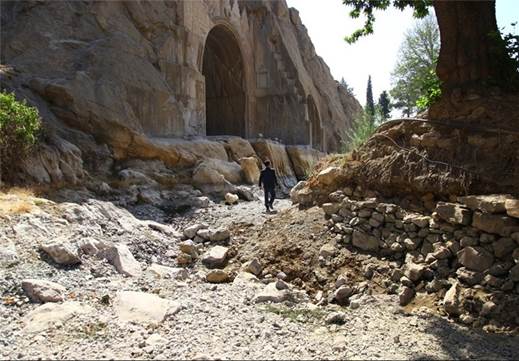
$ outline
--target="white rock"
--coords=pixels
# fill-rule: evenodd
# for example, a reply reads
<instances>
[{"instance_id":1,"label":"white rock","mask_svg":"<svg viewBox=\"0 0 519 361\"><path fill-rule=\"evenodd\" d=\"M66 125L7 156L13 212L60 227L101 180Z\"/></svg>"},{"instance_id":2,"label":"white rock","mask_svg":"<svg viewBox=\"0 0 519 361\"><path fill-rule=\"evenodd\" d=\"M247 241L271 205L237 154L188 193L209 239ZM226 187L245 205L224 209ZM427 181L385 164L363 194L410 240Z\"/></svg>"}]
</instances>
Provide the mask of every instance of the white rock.
<instances>
[{"instance_id":1,"label":"white rock","mask_svg":"<svg viewBox=\"0 0 519 361\"><path fill-rule=\"evenodd\" d=\"M201 223L199 224L195 224L188 227L184 229L183 233L185 237L189 239L193 239L197 234L197 233L199 230L208 228L209 227L205 224Z\"/></svg>"},{"instance_id":2,"label":"white rock","mask_svg":"<svg viewBox=\"0 0 519 361\"><path fill-rule=\"evenodd\" d=\"M230 237L230 233L228 229L224 227L220 227L215 229L214 228L202 229L197 232L197 235L205 240L207 240L213 242L218 242L223 241L229 238Z\"/></svg>"},{"instance_id":3,"label":"white rock","mask_svg":"<svg viewBox=\"0 0 519 361\"><path fill-rule=\"evenodd\" d=\"M225 202L230 205L236 204L237 203L239 199L238 195L231 193L226 193L225 196Z\"/></svg>"},{"instance_id":4,"label":"white rock","mask_svg":"<svg viewBox=\"0 0 519 361\"><path fill-rule=\"evenodd\" d=\"M146 269L159 277L166 278L170 278L180 280L184 280L188 278L188 271L183 268L177 268L165 266L154 263Z\"/></svg>"},{"instance_id":5,"label":"white rock","mask_svg":"<svg viewBox=\"0 0 519 361\"><path fill-rule=\"evenodd\" d=\"M17 261L18 257L18 256L15 245L11 241L5 240L0 240L0 265L8 265L13 263Z\"/></svg>"},{"instance_id":6,"label":"white rock","mask_svg":"<svg viewBox=\"0 0 519 361\"><path fill-rule=\"evenodd\" d=\"M326 259L330 258L334 256L336 251L336 245L332 243L325 243L320 249L319 253L319 257L324 257L322 258Z\"/></svg>"},{"instance_id":7,"label":"white rock","mask_svg":"<svg viewBox=\"0 0 519 361\"><path fill-rule=\"evenodd\" d=\"M41 245L40 249L49 255L53 260L55 262L59 264L70 265L80 263L81 261L79 257L79 251L77 247L61 239L58 239L53 242Z\"/></svg>"},{"instance_id":8,"label":"white rock","mask_svg":"<svg viewBox=\"0 0 519 361\"><path fill-rule=\"evenodd\" d=\"M177 313L180 309L180 305L176 302L162 298L154 294L130 291L121 291L117 293L114 302L114 309L117 316L121 321L132 322L143 324L157 324L163 322L167 316Z\"/></svg>"},{"instance_id":9,"label":"white rock","mask_svg":"<svg viewBox=\"0 0 519 361\"><path fill-rule=\"evenodd\" d=\"M347 319L347 315L343 312L332 312L326 317L325 322L328 324L336 324L341 325L345 323Z\"/></svg>"},{"instance_id":10,"label":"white rock","mask_svg":"<svg viewBox=\"0 0 519 361\"><path fill-rule=\"evenodd\" d=\"M140 263L134 258L129 249L126 245L122 244L116 244L109 247L103 252L106 259L112 264L113 264L117 271L122 274L133 277L137 277L141 275L142 271Z\"/></svg>"},{"instance_id":11,"label":"white rock","mask_svg":"<svg viewBox=\"0 0 519 361\"><path fill-rule=\"evenodd\" d=\"M28 313L23 319L25 327L24 330L27 332L40 332L59 324L63 324L70 319L80 315L92 313L93 309L78 302L69 301L62 303L47 303L40 306Z\"/></svg>"},{"instance_id":12,"label":"white rock","mask_svg":"<svg viewBox=\"0 0 519 361\"><path fill-rule=\"evenodd\" d=\"M253 298L253 302L258 303L263 303L267 302L278 303L282 302L287 301L291 298L290 290L286 289L280 290L277 288L275 283L271 283L266 285L264 289L257 295Z\"/></svg>"},{"instance_id":13,"label":"white rock","mask_svg":"<svg viewBox=\"0 0 519 361\"><path fill-rule=\"evenodd\" d=\"M31 279L26 279L22 281L22 288L29 299L33 302L41 303L50 302L59 302L64 300L64 294L66 291L65 287L57 283L45 280Z\"/></svg>"},{"instance_id":14,"label":"white rock","mask_svg":"<svg viewBox=\"0 0 519 361\"><path fill-rule=\"evenodd\" d=\"M202 260L203 264L210 268L219 268L224 266L226 261L228 252L228 248L221 246L213 246L208 252L203 255Z\"/></svg>"}]
</instances>

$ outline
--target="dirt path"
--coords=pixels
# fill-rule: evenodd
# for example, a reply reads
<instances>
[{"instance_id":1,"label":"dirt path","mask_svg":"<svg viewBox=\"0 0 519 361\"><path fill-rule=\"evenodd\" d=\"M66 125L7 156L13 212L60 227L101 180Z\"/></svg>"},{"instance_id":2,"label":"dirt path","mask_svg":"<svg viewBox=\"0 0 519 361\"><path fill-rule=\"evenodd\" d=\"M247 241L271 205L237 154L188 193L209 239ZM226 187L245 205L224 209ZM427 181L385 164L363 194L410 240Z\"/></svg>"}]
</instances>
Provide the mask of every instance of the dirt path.
<instances>
[{"instance_id":1,"label":"dirt path","mask_svg":"<svg viewBox=\"0 0 519 361\"><path fill-rule=\"evenodd\" d=\"M296 288L308 290L312 302L267 304L253 302L254 297L264 289L266 283L237 277L233 282L215 285L205 282L206 268L199 263L189 268L185 279L159 278L147 268L153 262L174 266L176 262L167 255L177 252L178 240L165 230L160 231L112 204L92 200L81 204L36 205L32 213L0 218L0 241L3 245L14 244L18 260L8 266L0 265L0 331L0 358L21 359L49 358L114 359L346 359L387 359L468 358L513 359L519 352L519 338L473 331L432 313L417 309L409 313L397 305L397 295L378 294L375 286L357 299L358 307L316 306L313 299L319 288L319 273L328 278L342 272L350 272L352 277L362 272L368 259L342 250L329 261L319 261L319 247L333 240L325 230L322 214L317 208L306 211L297 210L285 199L276 204L278 214L264 214L261 202L244 202L234 206L214 205L207 209L171 219L173 228L181 229L187 225L202 221L215 226L228 226L232 232L231 246L239 252L231 261L234 266L255 256L265 263L266 273L285 272L288 280ZM92 256L84 257L80 266L61 267L44 258L37 250L38 243L64 236L76 240L93 238L126 243L145 269L140 277L126 277L116 272L111 264ZM21 281L27 278L47 279L66 286L66 302L75 302L85 308L85 312L62 318L40 331L34 331L34 319L30 322L27 316L42 306L28 302L21 289ZM175 311L156 322L129 322L123 319L118 308L118 294L121 290L156 295L175 303ZM333 312L342 312L344 324L331 324L325 321ZM42 324L65 314L53 311L39 319ZM161 308L152 304L145 307L144 314Z\"/></svg>"}]
</instances>

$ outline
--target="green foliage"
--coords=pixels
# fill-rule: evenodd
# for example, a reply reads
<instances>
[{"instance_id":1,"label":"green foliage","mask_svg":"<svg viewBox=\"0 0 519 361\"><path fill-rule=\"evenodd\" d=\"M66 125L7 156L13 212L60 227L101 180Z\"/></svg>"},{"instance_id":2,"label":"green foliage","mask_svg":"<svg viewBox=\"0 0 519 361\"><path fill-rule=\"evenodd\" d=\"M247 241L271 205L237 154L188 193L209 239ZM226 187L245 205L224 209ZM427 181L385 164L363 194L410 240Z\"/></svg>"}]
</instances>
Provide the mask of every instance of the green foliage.
<instances>
[{"instance_id":1,"label":"green foliage","mask_svg":"<svg viewBox=\"0 0 519 361\"><path fill-rule=\"evenodd\" d=\"M349 95L354 96L354 89L350 86L347 83L344 78L341 78L340 85Z\"/></svg>"},{"instance_id":2,"label":"green foliage","mask_svg":"<svg viewBox=\"0 0 519 361\"><path fill-rule=\"evenodd\" d=\"M377 110L373 115L366 110L365 110L354 120L352 129L346 132L345 140L343 141L342 152L346 153L354 150L361 146L374 132L377 126L385 120L381 118L381 113Z\"/></svg>"},{"instance_id":3,"label":"green foliage","mask_svg":"<svg viewBox=\"0 0 519 361\"><path fill-rule=\"evenodd\" d=\"M420 96L416 102L416 106L419 111L423 111L427 109L435 102L440 99L441 95L441 83L434 70L435 69L431 69L428 74L424 77Z\"/></svg>"},{"instance_id":4,"label":"green foliage","mask_svg":"<svg viewBox=\"0 0 519 361\"><path fill-rule=\"evenodd\" d=\"M406 32L404 40L401 45L396 66L392 73L392 87L390 93L394 100L393 108L402 109L403 115L410 116L419 110L422 110L427 107L441 95L439 88L440 84L435 71L437 61L440 47L440 38L438 26L434 17L431 15L417 22L414 27Z\"/></svg>"},{"instance_id":5,"label":"green foliage","mask_svg":"<svg viewBox=\"0 0 519 361\"><path fill-rule=\"evenodd\" d=\"M372 84L371 80L371 76L369 76L368 79L366 94L366 111L372 115L376 114L375 113L375 106L373 98Z\"/></svg>"},{"instance_id":6,"label":"green foliage","mask_svg":"<svg viewBox=\"0 0 519 361\"><path fill-rule=\"evenodd\" d=\"M391 105L391 104L388 93L385 90L380 94L378 102L378 106L380 110L381 116L384 120L386 120L390 117Z\"/></svg>"},{"instance_id":7,"label":"green foliage","mask_svg":"<svg viewBox=\"0 0 519 361\"><path fill-rule=\"evenodd\" d=\"M2 91L0 94L0 144L1 174L6 178L8 178L21 158L22 160L31 150L38 140L41 128L41 121L37 109L26 104L25 100L20 102L15 99L14 93L9 93Z\"/></svg>"},{"instance_id":8,"label":"green foliage","mask_svg":"<svg viewBox=\"0 0 519 361\"><path fill-rule=\"evenodd\" d=\"M392 5L401 10L405 9L407 7L413 8L415 17L422 18L428 14L428 7L432 5L432 0L351 0L343 0L343 4L353 7L349 14L351 18L359 18L361 14L367 18L362 29L358 29L344 39L350 44L355 42L362 37L373 33L373 26L375 19L374 10L385 10Z\"/></svg>"}]
</instances>

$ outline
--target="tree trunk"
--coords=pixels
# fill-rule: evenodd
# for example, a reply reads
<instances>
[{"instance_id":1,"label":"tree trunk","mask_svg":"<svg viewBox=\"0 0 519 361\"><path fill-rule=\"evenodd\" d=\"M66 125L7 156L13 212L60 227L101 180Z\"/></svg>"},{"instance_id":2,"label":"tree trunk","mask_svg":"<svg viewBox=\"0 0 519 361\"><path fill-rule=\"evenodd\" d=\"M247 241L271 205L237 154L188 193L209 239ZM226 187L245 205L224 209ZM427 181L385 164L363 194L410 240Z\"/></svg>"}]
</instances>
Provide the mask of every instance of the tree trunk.
<instances>
[{"instance_id":1,"label":"tree trunk","mask_svg":"<svg viewBox=\"0 0 519 361\"><path fill-rule=\"evenodd\" d=\"M454 89L470 90L478 92L491 84L500 87L514 77L515 68L511 64L504 44L499 34L495 14L495 1L447 1L435 0L433 4L438 22L441 39L441 47L436 70L439 78L442 82L442 91L446 96Z\"/></svg>"}]
</instances>

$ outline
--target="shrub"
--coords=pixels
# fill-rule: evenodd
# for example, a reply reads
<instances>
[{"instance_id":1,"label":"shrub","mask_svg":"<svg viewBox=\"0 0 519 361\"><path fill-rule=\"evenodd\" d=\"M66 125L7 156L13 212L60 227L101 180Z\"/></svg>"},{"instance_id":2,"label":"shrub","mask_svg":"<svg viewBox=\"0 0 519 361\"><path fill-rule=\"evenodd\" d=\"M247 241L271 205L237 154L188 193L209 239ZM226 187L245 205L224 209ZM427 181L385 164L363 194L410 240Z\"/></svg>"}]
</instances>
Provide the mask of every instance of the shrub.
<instances>
[{"instance_id":1,"label":"shrub","mask_svg":"<svg viewBox=\"0 0 519 361\"><path fill-rule=\"evenodd\" d=\"M346 133L345 140L343 141L342 152L346 153L354 150L361 146L375 131L378 123L380 123L380 115L378 111L376 111L374 116L367 111L362 111L354 120L352 129L348 130Z\"/></svg>"},{"instance_id":2,"label":"shrub","mask_svg":"<svg viewBox=\"0 0 519 361\"><path fill-rule=\"evenodd\" d=\"M14 94L0 91L0 175L5 179L12 179L16 167L20 160L27 156L38 141L41 128L41 121L37 109L27 105L25 100L21 101L16 100Z\"/></svg>"}]
</instances>

